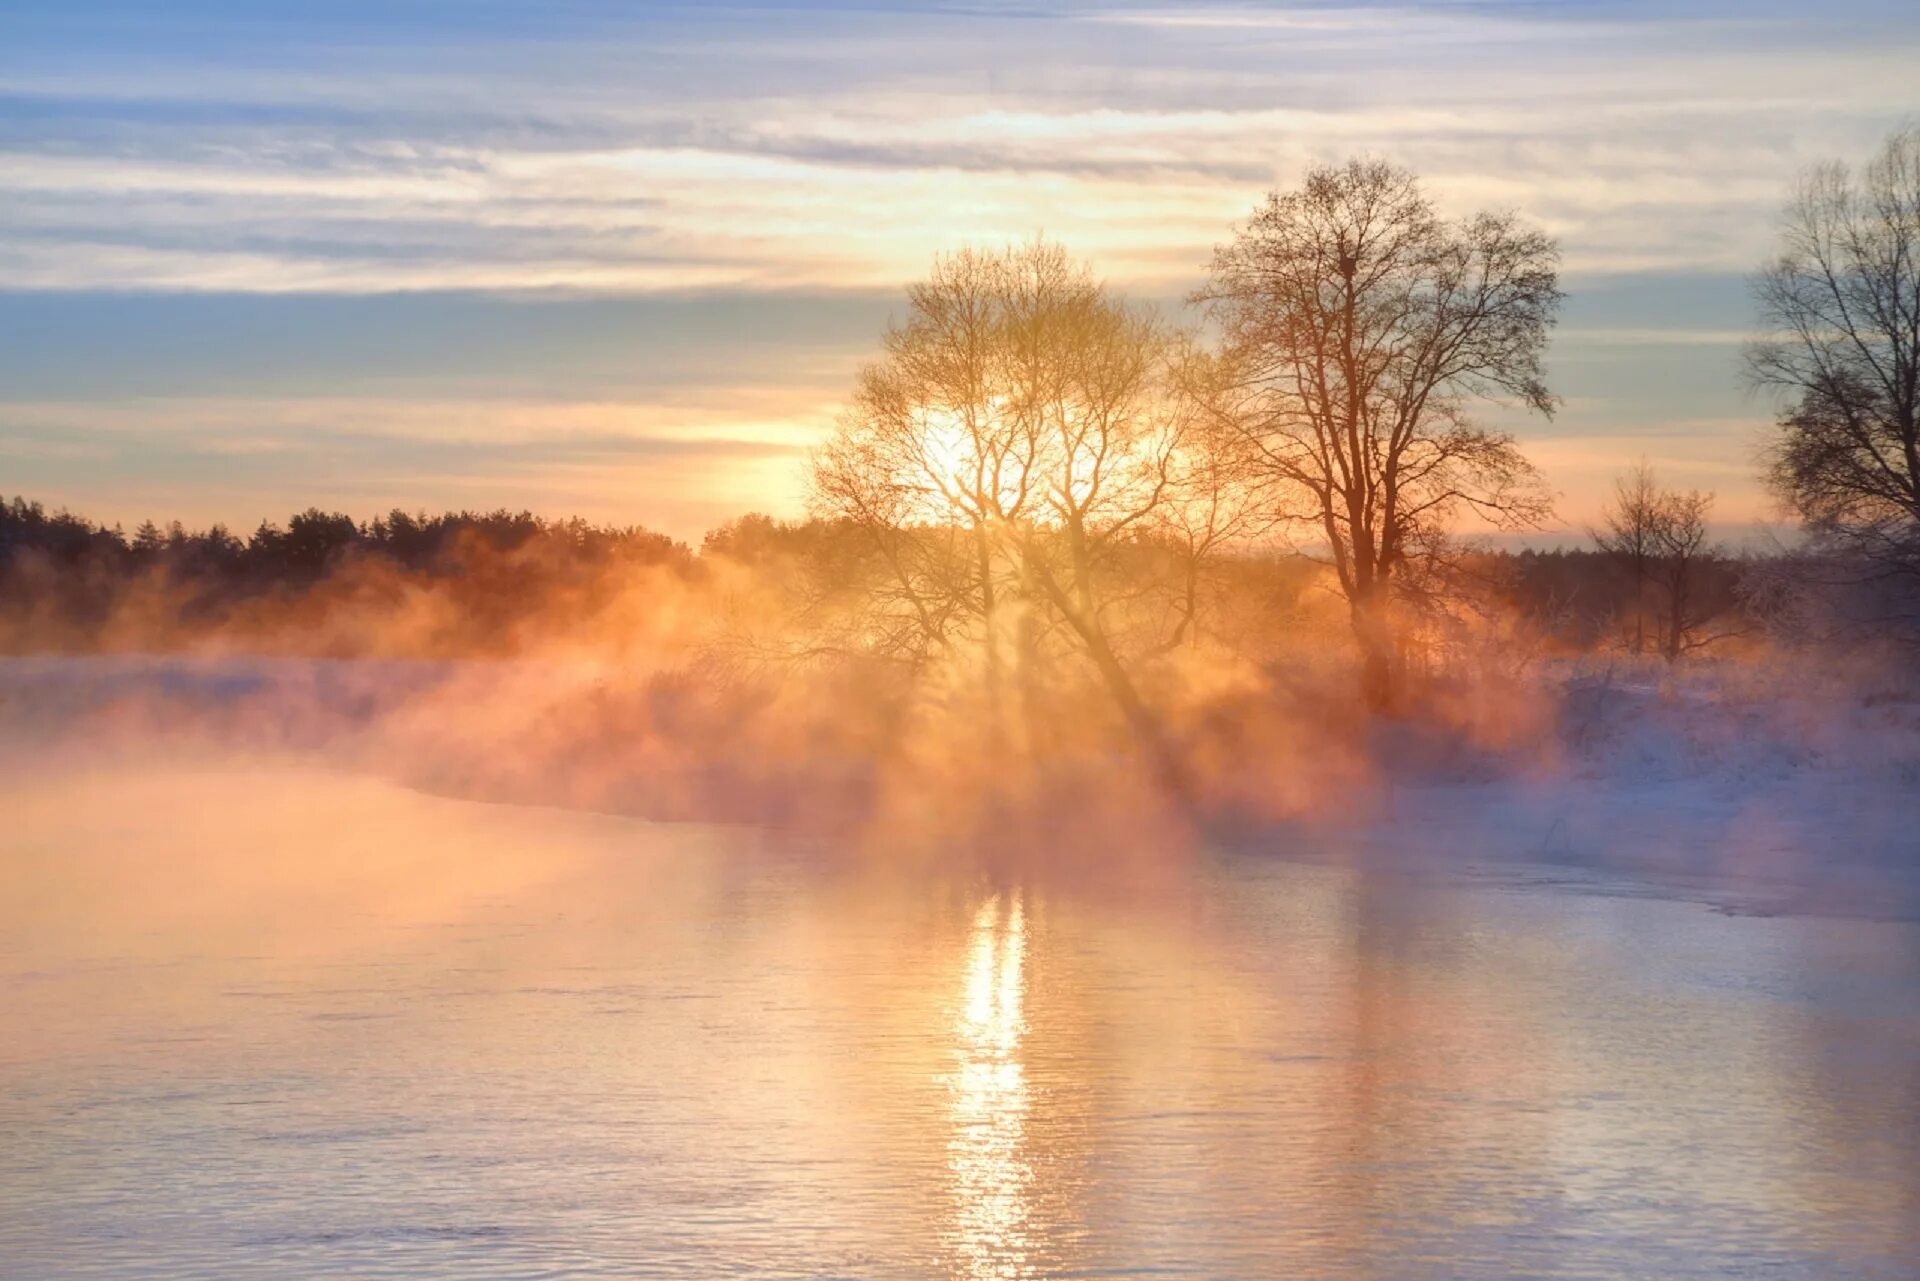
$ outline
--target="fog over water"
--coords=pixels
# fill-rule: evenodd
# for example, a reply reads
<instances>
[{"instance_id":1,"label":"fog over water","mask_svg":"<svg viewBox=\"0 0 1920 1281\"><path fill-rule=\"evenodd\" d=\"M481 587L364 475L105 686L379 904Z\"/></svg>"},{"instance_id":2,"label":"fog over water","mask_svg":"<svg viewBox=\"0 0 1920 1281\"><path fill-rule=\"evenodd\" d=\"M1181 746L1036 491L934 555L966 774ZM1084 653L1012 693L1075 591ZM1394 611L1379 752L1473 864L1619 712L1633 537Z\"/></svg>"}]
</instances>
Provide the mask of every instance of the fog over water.
<instances>
[{"instance_id":1,"label":"fog over water","mask_svg":"<svg viewBox=\"0 0 1920 1281\"><path fill-rule=\"evenodd\" d=\"M1134 852L1097 879L1035 861L994 872L891 862L828 839L431 796L320 763L156 753L9 762L0 899L0 1253L9 1275L40 1278L529 1277L711 1275L910 1277L1168 1276L1911 1277L1920 1256L1920 932L1913 922L1731 914L1596 875L1576 889L1518 866L1391 871L1345 857L1332 830L1314 863L1201 849Z\"/></svg>"}]
</instances>

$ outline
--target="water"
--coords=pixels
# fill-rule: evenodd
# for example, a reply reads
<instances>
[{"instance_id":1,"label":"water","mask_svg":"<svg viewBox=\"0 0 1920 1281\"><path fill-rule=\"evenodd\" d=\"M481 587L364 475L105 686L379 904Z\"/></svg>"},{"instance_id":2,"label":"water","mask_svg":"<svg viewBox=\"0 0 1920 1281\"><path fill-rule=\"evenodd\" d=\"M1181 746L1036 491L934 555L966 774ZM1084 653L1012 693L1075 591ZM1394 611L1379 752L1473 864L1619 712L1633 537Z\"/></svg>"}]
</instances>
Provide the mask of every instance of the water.
<instances>
[{"instance_id":1,"label":"water","mask_svg":"<svg viewBox=\"0 0 1920 1281\"><path fill-rule=\"evenodd\" d=\"M764 834L433 798L364 778L292 769L124 765L17 771L0 788L0 1276L12 1278L1086 1277L1913 1277L1920 1266L1920 928L1897 922L1722 915L1706 905L1486 877L1419 876L1224 854L1133 859L1104 878L917 873Z\"/></svg>"}]
</instances>

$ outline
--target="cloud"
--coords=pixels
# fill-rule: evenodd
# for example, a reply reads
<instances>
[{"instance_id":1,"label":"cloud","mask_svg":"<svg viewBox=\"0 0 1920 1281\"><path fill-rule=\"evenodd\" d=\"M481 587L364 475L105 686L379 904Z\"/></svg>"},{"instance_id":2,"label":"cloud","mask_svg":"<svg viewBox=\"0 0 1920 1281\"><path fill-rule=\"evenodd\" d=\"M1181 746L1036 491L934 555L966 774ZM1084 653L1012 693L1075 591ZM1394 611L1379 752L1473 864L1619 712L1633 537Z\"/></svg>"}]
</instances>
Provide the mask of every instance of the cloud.
<instances>
[{"instance_id":1,"label":"cloud","mask_svg":"<svg viewBox=\"0 0 1920 1281\"><path fill-rule=\"evenodd\" d=\"M1602 346L1733 346L1743 344L1750 336L1747 332L1735 330L1697 330L1649 327L1645 328L1620 328L1560 329L1555 336L1562 341Z\"/></svg>"},{"instance_id":2,"label":"cloud","mask_svg":"<svg viewBox=\"0 0 1920 1281\"><path fill-rule=\"evenodd\" d=\"M805 452L826 432L832 408L787 405L783 418L755 417L751 401L728 409L678 410L656 404L278 398L258 400L166 399L0 404L0 452L34 480L34 496L84 509L97 518L131 525L149 516L248 525L312 505L342 509L363 518L390 508L511 506L649 526L691 540L722 520L754 508L798 515Z\"/></svg>"},{"instance_id":3,"label":"cloud","mask_svg":"<svg viewBox=\"0 0 1920 1281\"><path fill-rule=\"evenodd\" d=\"M1607 7L1461 6L1052 9L744 11L723 7L616 11L603 20L563 7L537 43L505 13L480 14L455 43L417 23L362 17L238 22L223 11L185 10L176 37L199 29L212 44L205 56L145 52L46 10L28 28L30 57L0 82L0 288L376 292L386 289L583 289L617 292L899 283L939 247L1052 232L1123 281L1160 286L1198 272L1208 249L1264 188L1314 160L1372 151L1415 165L1451 204L1513 204L1560 235L1573 268L1604 271L1745 266L1766 245L1771 209L1799 163L1863 148L1890 122L1910 73L1920 22L1891 23L1869 44L1838 20L1629 17Z\"/></svg>"}]
</instances>

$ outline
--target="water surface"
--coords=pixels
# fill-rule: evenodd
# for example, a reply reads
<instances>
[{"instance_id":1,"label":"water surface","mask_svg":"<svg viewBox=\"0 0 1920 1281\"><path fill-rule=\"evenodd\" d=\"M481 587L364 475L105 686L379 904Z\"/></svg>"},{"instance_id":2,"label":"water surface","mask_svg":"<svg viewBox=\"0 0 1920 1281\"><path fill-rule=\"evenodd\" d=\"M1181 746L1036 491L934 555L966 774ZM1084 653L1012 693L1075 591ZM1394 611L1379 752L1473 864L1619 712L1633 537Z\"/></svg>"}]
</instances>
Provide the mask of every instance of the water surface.
<instances>
[{"instance_id":1,"label":"water surface","mask_svg":"<svg viewBox=\"0 0 1920 1281\"><path fill-rule=\"evenodd\" d=\"M25 1278L1084 1277L1912 1277L1920 1267L1920 929L1900 922L1725 915L1706 905L1490 876L1367 871L1323 849L1317 862L1174 851L1118 862L1110 874L931 872L761 833L443 799L311 768L122 764L13 770L0 788L0 1275Z\"/></svg>"}]
</instances>

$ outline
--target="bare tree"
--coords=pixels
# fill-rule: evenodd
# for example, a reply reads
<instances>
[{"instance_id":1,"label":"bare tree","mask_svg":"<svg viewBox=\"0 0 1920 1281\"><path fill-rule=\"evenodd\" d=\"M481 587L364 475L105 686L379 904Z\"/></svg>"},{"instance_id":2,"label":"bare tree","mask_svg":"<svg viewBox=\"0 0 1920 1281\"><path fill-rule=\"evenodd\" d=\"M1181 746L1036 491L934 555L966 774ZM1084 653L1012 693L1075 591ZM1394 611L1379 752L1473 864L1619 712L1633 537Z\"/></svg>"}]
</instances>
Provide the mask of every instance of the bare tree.
<instances>
[{"instance_id":1,"label":"bare tree","mask_svg":"<svg viewBox=\"0 0 1920 1281\"><path fill-rule=\"evenodd\" d=\"M1721 637L1702 630L1726 613L1728 595L1711 577L1721 558L1709 547L1707 518L1715 498L1710 492L1663 490L1652 467L1643 461L1616 478L1614 499L1603 512L1603 528L1592 533L1598 546L1616 561L1628 582L1626 644L1635 655L1647 651L1647 622L1651 614L1656 650L1670 662Z\"/></svg>"},{"instance_id":2,"label":"bare tree","mask_svg":"<svg viewBox=\"0 0 1920 1281\"><path fill-rule=\"evenodd\" d=\"M1216 399L1207 382L1215 376L1218 363L1209 354L1189 350L1179 362L1180 393L1194 413L1171 460L1171 484L1151 523L1153 542L1171 551L1175 569L1167 603L1173 620L1163 645L1167 648L1199 645L1210 597L1233 589L1217 580L1225 558L1242 552L1273 528L1274 519L1262 472L1241 434L1224 430L1203 411Z\"/></svg>"},{"instance_id":3,"label":"bare tree","mask_svg":"<svg viewBox=\"0 0 1920 1281\"><path fill-rule=\"evenodd\" d=\"M1660 554L1660 529L1663 519L1663 500L1652 468L1643 460L1614 481L1614 498L1602 512L1603 528L1590 532L1597 545L1618 563L1629 586L1627 647L1635 654L1643 653L1646 646L1646 612L1656 559Z\"/></svg>"},{"instance_id":4,"label":"bare tree","mask_svg":"<svg viewBox=\"0 0 1920 1281\"><path fill-rule=\"evenodd\" d=\"M1702 630L1722 613L1719 601L1708 594L1705 572L1716 558L1707 543L1707 517L1714 495L1697 491L1664 493L1655 530L1659 558L1655 567L1662 594L1660 650L1669 663L1694 650L1719 638Z\"/></svg>"},{"instance_id":5,"label":"bare tree","mask_svg":"<svg viewBox=\"0 0 1920 1281\"><path fill-rule=\"evenodd\" d=\"M1823 164L1805 174L1785 210L1779 257L1760 274L1755 286L1763 332L1748 348L1748 369L1755 384L1778 392L1785 401L1768 468L1774 490L1826 540L1851 551L1871 574L1920 576L1920 129L1892 135L1864 171L1856 174L1840 163Z\"/></svg>"},{"instance_id":6,"label":"bare tree","mask_svg":"<svg viewBox=\"0 0 1920 1281\"><path fill-rule=\"evenodd\" d=\"M1230 244L1216 251L1210 285L1199 293L1223 333L1227 376L1212 411L1245 437L1274 491L1276 518L1309 526L1328 549L1362 654L1362 695L1377 709L1393 702L1400 631L1395 609L1420 562L1435 553L1449 517L1465 509L1500 527L1535 524L1548 510L1534 471L1508 434L1475 427L1466 413L1474 400L1507 399L1548 415L1556 403L1545 385L1542 357L1559 301L1556 247L1546 235L1522 228L1511 215L1484 212L1460 222L1441 218L1410 173L1382 163L1357 161L1311 170L1298 190L1272 194Z\"/></svg>"},{"instance_id":7,"label":"bare tree","mask_svg":"<svg viewBox=\"0 0 1920 1281\"><path fill-rule=\"evenodd\" d=\"M931 278L910 290L910 314L884 338L884 357L863 372L852 406L813 463L812 502L816 516L847 520L864 532L887 569L885 591L874 594L874 630L921 653L980 659L994 715L1003 709L1011 668L1035 663L1044 644L1054 640L1087 661L1169 782L1180 781L1179 762L1138 684L1130 658L1159 649L1153 638L1134 635L1141 617L1122 569L1128 552L1176 493L1188 419L1172 378L1180 343L1153 315L1113 297L1057 246L1038 242L998 253L966 251L937 260Z\"/></svg>"}]
</instances>

